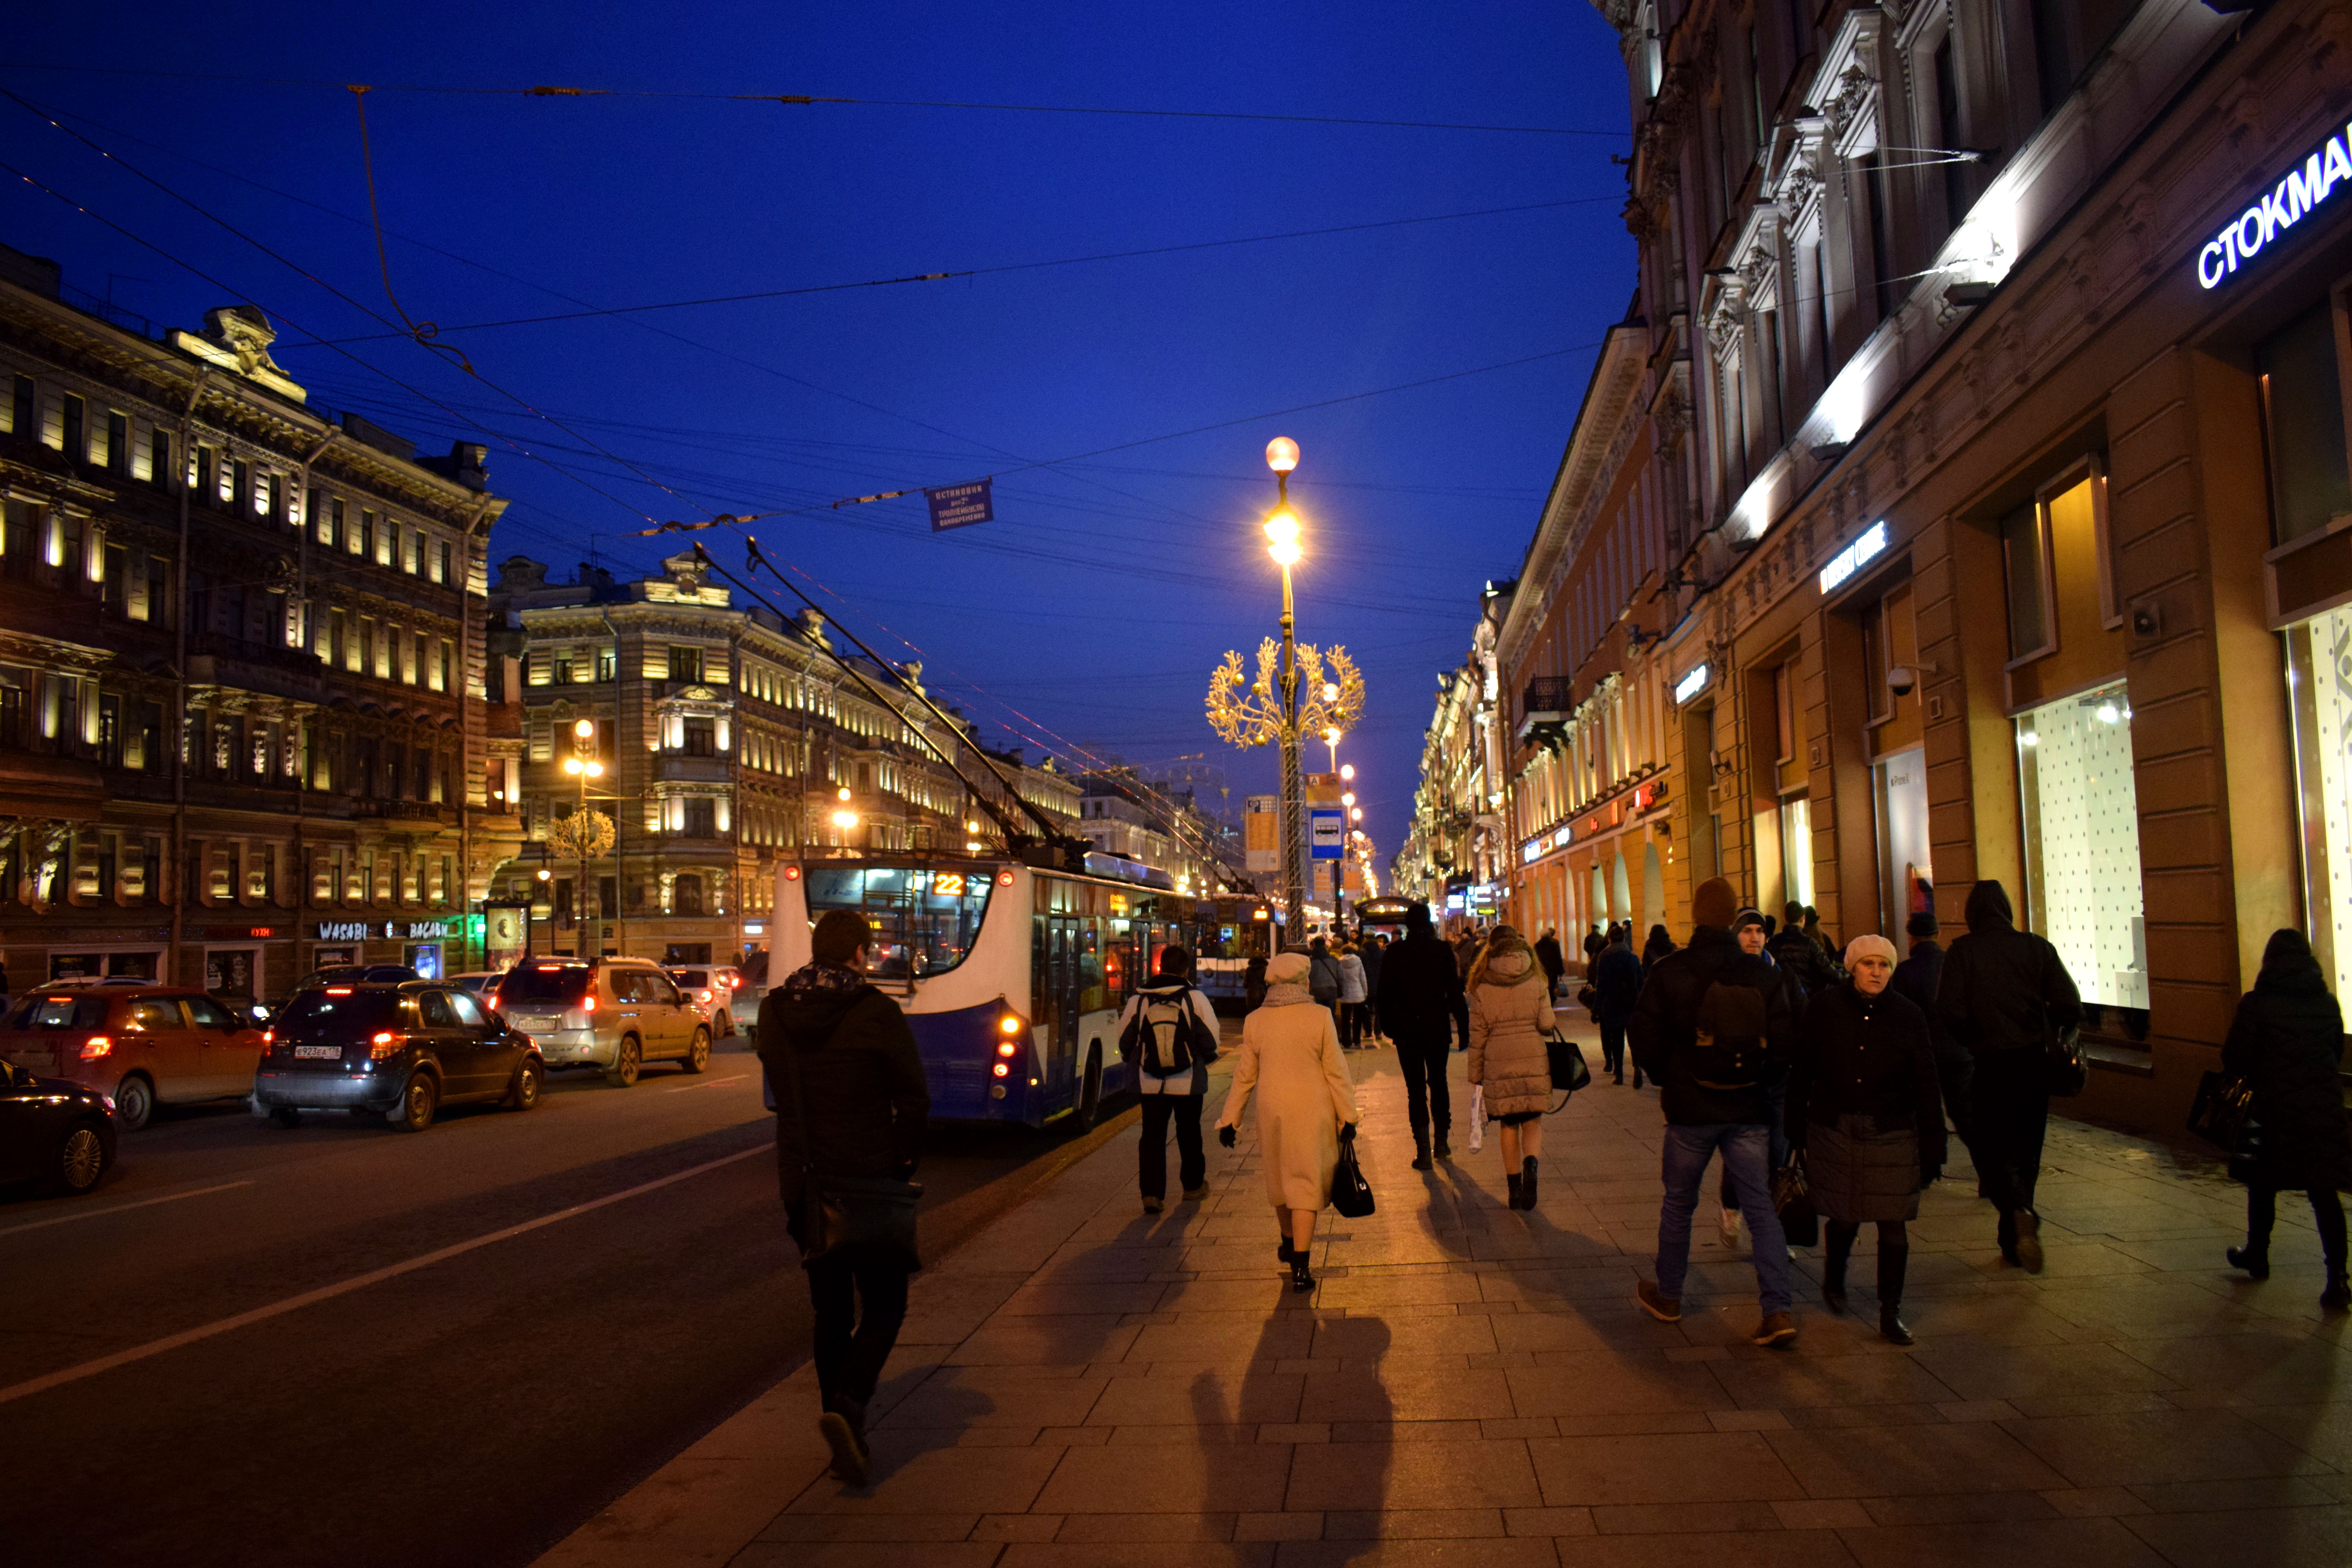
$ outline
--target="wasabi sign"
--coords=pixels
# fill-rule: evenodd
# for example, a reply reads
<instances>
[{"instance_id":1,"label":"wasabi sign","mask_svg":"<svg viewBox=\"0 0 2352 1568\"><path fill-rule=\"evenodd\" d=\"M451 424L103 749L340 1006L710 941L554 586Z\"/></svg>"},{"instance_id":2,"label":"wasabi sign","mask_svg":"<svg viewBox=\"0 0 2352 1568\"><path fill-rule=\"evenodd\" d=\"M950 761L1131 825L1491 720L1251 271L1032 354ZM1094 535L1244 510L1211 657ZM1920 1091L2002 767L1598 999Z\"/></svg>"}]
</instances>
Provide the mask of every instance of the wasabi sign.
<instances>
[{"instance_id":1,"label":"wasabi sign","mask_svg":"<svg viewBox=\"0 0 2352 1568\"><path fill-rule=\"evenodd\" d=\"M2291 168L2260 200L2222 228L2200 250L2195 263L2199 281L2206 290L2215 289L2278 237L2331 195L2339 184L2352 183L2352 155L2347 155L2347 146L2352 144L2352 127L2346 133L2331 136L2297 168Z\"/></svg>"}]
</instances>

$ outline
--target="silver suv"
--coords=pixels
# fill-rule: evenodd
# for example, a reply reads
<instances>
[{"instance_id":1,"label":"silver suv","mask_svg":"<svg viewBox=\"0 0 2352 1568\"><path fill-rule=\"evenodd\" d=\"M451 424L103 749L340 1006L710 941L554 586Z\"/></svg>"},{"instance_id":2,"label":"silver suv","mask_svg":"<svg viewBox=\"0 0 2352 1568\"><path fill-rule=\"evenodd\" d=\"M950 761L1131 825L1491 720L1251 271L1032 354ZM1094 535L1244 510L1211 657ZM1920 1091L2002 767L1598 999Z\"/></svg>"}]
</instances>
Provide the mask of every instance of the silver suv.
<instances>
[{"instance_id":1,"label":"silver suv","mask_svg":"<svg viewBox=\"0 0 2352 1568\"><path fill-rule=\"evenodd\" d=\"M711 1055L711 1032L703 1011L650 960L551 958L519 962L499 982L488 999L509 1025L532 1037L549 1068L597 1068L614 1088L634 1085L646 1061L676 1060L689 1075L705 1071Z\"/></svg>"}]
</instances>

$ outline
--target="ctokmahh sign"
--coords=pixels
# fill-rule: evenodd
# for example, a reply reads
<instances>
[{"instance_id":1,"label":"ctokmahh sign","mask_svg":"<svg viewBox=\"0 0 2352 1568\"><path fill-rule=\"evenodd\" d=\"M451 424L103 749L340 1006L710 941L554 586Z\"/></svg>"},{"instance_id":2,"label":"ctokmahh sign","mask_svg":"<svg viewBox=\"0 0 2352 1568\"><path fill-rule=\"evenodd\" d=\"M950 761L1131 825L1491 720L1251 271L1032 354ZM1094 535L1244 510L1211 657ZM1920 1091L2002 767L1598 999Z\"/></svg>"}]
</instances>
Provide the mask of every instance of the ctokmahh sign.
<instances>
[{"instance_id":1,"label":"ctokmahh sign","mask_svg":"<svg viewBox=\"0 0 2352 1568\"><path fill-rule=\"evenodd\" d=\"M2343 133L2330 136L2297 167L2289 169L2256 203L2219 231L2199 251L2195 264L2200 285L2212 290L2333 194L2337 185L2352 182L2352 127Z\"/></svg>"}]
</instances>

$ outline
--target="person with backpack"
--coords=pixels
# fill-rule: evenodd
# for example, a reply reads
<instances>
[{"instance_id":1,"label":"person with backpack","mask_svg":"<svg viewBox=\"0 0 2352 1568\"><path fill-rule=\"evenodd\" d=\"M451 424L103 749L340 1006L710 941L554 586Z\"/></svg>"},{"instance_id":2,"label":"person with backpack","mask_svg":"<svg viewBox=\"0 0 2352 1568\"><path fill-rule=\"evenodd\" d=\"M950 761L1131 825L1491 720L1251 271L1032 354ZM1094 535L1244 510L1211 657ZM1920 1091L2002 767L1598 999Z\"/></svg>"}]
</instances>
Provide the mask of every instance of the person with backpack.
<instances>
[{"instance_id":1,"label":"person with backpack","mask_svg":"<svg viewBox=\"0 0 2352 1568\"><path fill-rule=\"evenodd\" d=\"M1170 1124L1173 1122L1183 1201L1198 1202L1206 1196L1205 1159L1201 1122L1209 1067L1218 1055L1219 1026L1208 996L1191 983L1192 958L1187 949L1171 943L1160 952L1155 977L1130 997L1121 1016L1118 1047L1123 1059L1135 1067L1141 1115L1139 1171L1143 1213L1162 1213L1167 1190L1166 1146Z\"/></svg>"},{"instance_id":2,"label":"person with backpack","mask_svg":"<svg viewBox=\"0 0 2352 1568\"><path fill-rule=\"evenodd\" d=\"M1416 1148L1413 1169L1432 1169L1432 1135L1437 1157L1451 1159L1448 1058L1454 1032L1458 1028L1466 1049L1469 1024L1462 979L1454 952L1437 938L1427 904L1416 902L1408 909L1405 937L1383 955L1379 1007L1395 1046L1408 1094L1408 1115Z\"/></svg>"},{"instance_id":3,"label":"person with backpack","mask_svg":"<svg viewBox=\"0 0 2352 1568\"><path fill-rule=\"evenodd\" d=\"M2326 1270L2320 1306L2332 1314L2352 1310L2352 1283L2347 1276L2347 1225L2338 1192L2352 1184L2352 1135L2348 1137L2339 1073L2344 1040L2340 1011L2306 940L2299 931L2281 928L2269 939L2255 984L2241 1000L2222 1050L2223 1071L2244 1079L2252 1093L2251 1119L2260 1132L2251 1159L2232 1158L2231 1174L2247 1184L2247 1242L2225 1252L2228 1264L2258 1280L2270 1277L2269 1247L2278 1192L2302 1190L2312 1207Z\"/></svg>"},{"instance_id":4,"label":"person with backpack","mask_svg":"<svg viewBox=\"0 0 2352 1568\"><path fill-rule=\"evenodd\" d=\"M1660 1083L1665 1123L1662 1154L1663 1186L1655 1280L1637 1283L1636 1302L1659 1321L1679 1322L1692 1226L1708 1163L1719 1152L1730 1170L1751 1237L1761 1316L1750 1342L1760 1346L1782 1346L1796 1338L1785 1237L1770 1195L1769 1071L1792 1058L1796 1026L1780 973L1765 958L1744 952L1730 930L1738 902L1729 882L1716 877L1702 883L1692 896L1694 929L1689 944L1650 968L1628 1030L1636 1062Z\"/></svg>"},{"instance_id":5,"label":"person with backpack","mask_svg":"<svg viewBox=\"0 0 2352 1568\"><path fill-rule=\"evenodd\" d=\"M1310 963L1308 982L1310 995L1316 1004L1332 1011L1336 1023L1342 988L1339 963L1329 951L1325 938L1318 934L1310 940L1308 951Z\"/></svg>"},{"instance_id":6,"label":"person with backpack","mask_svg":"<svg viewBox=\"0 0 2352 1568\"><path fill-rule=\"evenodd\" d=\"M759 1014L758 1050L777 1110L776 1142L780 1181L789 1231L805 1250L815 1243L807 1202L812 1173L818 1183L911 1177L919 1158L930 1100L914 1037L898 1003L868 983L863 971L872 930L859 913L836 908L821 916L811 935L812 960L763 998ZM907 1313L908 1274L919 1266L913 1253L870 1244L862 1250L831 1251L803 1260L814 1311L814 1361L821 1394L820 1432L832 1451L832 1474L854 1485L864 1485L871 1462L866 1436L866 1410Z\"/></svg>"},{"instance_id":7,"label":"person with backpack","mask_svg":"<svg viewBox=\"0 0 2352 1568\"><path fill-rule=\"evenodd\" d=\"M1780 929L1768 936L1767 946L1775 963L1796 982L1806 998L1836 984L1845 976L1818 942L1805 931L1806 907L1791 900L1784 905Z\"/></svg>"},{"instance_id":8,"label":"person with backpack","mask_svg":"<svg viewBox=\"0 0 2352 1568\"><path fill-rule=\"evenodd\" d=\"M2053 944L2040 935L2016 930L2011 904L1998 880L1982 879L1970 889L1965 907L1969 932L1955 941L1946 957L1937 989L1937 1013L1973 1059L1971 1122L1976 1141L1971 1149L1984 1194L1998 1211L1997 1241L2005 1260L2039 1274L2044 1265L2034 1204L2049 1109L2048 1057L2060 1031L2078 1025L2082 1016L2079 994Z\"/></svg>"},{"instance_id":9,"label":"person with backpack","mask_svg":"<svg viewBox=\"0 0 2352 1568\"><path fill-rule=\"evenodd\" d=\"M1604 1070L1611 1072L1614 1084L1623 1084L1626 1061L1626 1030L1643 988L1645 966L1630 946L1630 929L1615 930L1608 945L1602 949L1593 965L1591 1012L1601 1030ZM1634 1088L1643 1088L1642 1071L1638 1061L1634 1065Z\"/></svg>"}]
</instances>

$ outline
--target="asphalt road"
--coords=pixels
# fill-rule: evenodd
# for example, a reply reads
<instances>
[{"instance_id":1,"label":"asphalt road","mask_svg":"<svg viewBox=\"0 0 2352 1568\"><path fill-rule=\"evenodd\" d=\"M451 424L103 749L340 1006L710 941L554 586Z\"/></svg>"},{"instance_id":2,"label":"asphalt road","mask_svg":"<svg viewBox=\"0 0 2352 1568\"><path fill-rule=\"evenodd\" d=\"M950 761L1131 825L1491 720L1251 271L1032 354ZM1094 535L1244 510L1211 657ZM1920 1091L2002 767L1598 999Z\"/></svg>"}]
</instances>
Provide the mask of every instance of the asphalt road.
<instances>
[{"instance_id":1,"label":"asphalt road","mask_svg":"<svg viewBox=\"0 0 2352 1568\"><path fill-rule=\"evenodd\" d=\"M730 1040L700 1079L654 1067L630 1091L562 1074L530 1113L459 1108L420 1137L325 1116L280 1131L234 1107L182 1113L123 1139L120 1164L97 1194L69 1202L0 1194L0 1430L8 1433L0 1530L8 1561L29 1564L524 1564L807 1358L808 1300L782 1219L754 1057ZM941 1252L1133 1117L1130 1109L1083 1138L1004 1128L936 1129L923 1169L925 1247Z\"/></svg>"}]
</instances>

